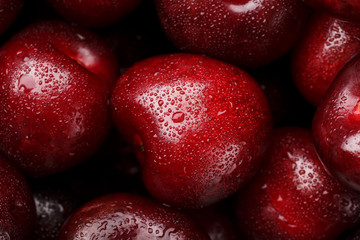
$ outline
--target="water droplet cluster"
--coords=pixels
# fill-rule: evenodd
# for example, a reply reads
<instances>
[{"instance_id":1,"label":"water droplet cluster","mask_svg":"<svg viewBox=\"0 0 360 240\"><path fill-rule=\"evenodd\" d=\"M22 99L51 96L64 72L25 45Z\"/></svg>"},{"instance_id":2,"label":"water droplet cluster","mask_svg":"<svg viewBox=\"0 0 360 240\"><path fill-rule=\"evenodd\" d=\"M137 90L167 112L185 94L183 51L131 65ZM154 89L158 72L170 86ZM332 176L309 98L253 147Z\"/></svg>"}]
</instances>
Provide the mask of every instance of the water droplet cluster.
<instances>
[{"instance_id":1,"label":"water droplet cluster","mask_svg":"<svg viewBox=\"0 0 360 240\"><path fill-rule=\"evenodd\" d=\"M245 234L262 239L330 239L335 238L357 221L360 210L360 199L358 194L350 191L338 182L327 172L318 156L309 131L301 128L284 128L277 130L272 145L267 154L268 158L268 164L256 178L244 191L239 194L238 203L238 223Z\"/></svg>"},{"instance_id":2,"label":"water droplet cluster","mask_svg":"<svg viewBox=\"0 0 360 240\"><path fill-rule=\"evenodd\" d=\"M0 151L11 159L26 173L33 176L44 176L67 168L83 160L92 154L103 140L109 128L109 119L107 107L108 87L101 75L99 77L87 70L56 47L56 44L45 37L46 31L38 35L30 34L38 31L37 27L44 30L50 29L53 23L55 29L60 29L64 32L74 30L65 25L60 28L57 22L48 22L32 26L17 35L4 46L0 53L1 62L0 75L2 80L0 84L0 104L3 106L0 111ZM57 36L61 35L61 30Z\"/></svg>"},{"instance_id":3,"label":"water droplet cluster","mask_svg":"<svg viewBox=\"0 0 360 240\"><path fill-rule=\"evenodd\" d=\"M101 197L88 203L75 212L69 219L63 227L58 240L77 239L171 239L182 239L197 240L208 239L208 237L198 225L185 215L175 210L169 208L147 199L135 195L125 194L114 194Z\"/></svg>"},{"instance_id":4,"label":"water droplet cluster","mask_svg":"<svg viewBox=\"0 0 360 240\"><path fill-rule=\"evenodd\" d=\"M182 50L195 53L200 53L232 62L243 67L255 67L263 65L272 61L281 56L289 50L299 36L306 20L308 11L304 4L296 0L252 0L248 1L222 0L202 0L192 1L170 0L156 0L157 8L161 23L170 40L178 47Z\"/></svg>"}]
</instances>

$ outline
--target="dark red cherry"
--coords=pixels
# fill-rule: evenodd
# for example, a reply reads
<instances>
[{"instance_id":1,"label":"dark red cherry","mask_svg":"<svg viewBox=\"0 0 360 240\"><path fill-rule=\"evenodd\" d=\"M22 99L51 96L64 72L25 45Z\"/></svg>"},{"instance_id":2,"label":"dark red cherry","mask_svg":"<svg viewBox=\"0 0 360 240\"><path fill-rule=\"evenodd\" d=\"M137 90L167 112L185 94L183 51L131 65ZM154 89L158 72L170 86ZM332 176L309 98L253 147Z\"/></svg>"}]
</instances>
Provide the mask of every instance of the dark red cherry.
<instances>
[{"instance_id":1,"label":"dark red cherry","mask_svg":"<svg viewBox=\"0 0 360 240\"><path fill-rule=\"evenodd\" d=\"M144 183L151 194L159 200L172 205L191 208L196 208L209 205L227 197L235 192L257 172L262 156L267 144L271 128L270 111L266 100L258 84L245 72L230 65L202 56L186 54L175 54L154 57L136 64L127 70L118 81L112 95L112 113L114 122L118 128L134 145L141 164Z\"/></svg>"},{"instance_id":2,"label":"dark red cherry","mask_svg":"<svg viewBox=\"0 0 360 240\"><path fill-rule=\"evenodd\" d=\"M7 30L18 14L23 4L23 0L0 0L0 34Z\"/></svg>"},{"instance_id":3,"label":"dark red cherry","mask_svg":"<svg viewBox=\"0 0 360 240\"><path fill-rule=\"evenodd\" d=\"M294 53L292 67L294 80L298 88L305 98L314 105L319 105L331 83L344 65L355 55L360 51L360 23L351 22L334 18L329 15L323 14L318 14L313 16L308 25L308 28Z\"/></svg>"},{"instance_id":4,"label":"dark red cherry","mask_svg":"<svg viewBox=\"0 0 360 240\"><path fill-rule=\"evenodd\" d=\"M273 139L273 144L267 154L268 165L255 178L238 197L237 208L238 222L241 229L250 239L305 240L322 239L326 240L335 239L345 230L350 228L359 222L360 206L360 196L347 189L329 175L318 156L309 131L301 128L284 128L277 131Z\"/></svg>"},{"instance_id":5,"label":"dark red cherry","mask_svg":"<svg viewBox=\"0 0 360 240\"><path fill-rule=\"evenodd\" d=\"M69 26L58 23L49 22L42 24L31 26L18 34L5 44L0 51L0 76L2 80L0 84L0 105L4 107L0 108L0 151L5 154L30 176L37 177L48 175L68 168L84 160L94 153L105 138L109 128L108 99L110 75L108 71L111 67L102 65L105 57L100 50L104 47L94 48L99 45L96 39L92 40L92 35L82 35L83 31L77 31ZM68 47L73 43L76 47ZM88 39L82 43L82 38ZM72 33L77 35L69 37ZM75 52L81 55L71 54ZM61 39L65 43L60 43Z\"/></svg>"},{"instance_id":6,"label":"dark red cherry","mask_svg":"<svg viewBox=\"0 0 360 240\"><path fill-rule=\"evenodd\" d=\"M336 16L353 21L360 21L360 1L356 0L302 0L317 10L326 11Z\"/></svg>"},{"instance_id":7,"label":"dark red cherry","mask_svg":"<svg viewBox=\"0 0 360 240\"><path fill-rule=\"evenodd\" d=\"M59 14L68 20L79 24L88 27L104 27L114 23L123 18L138 6L141 0L105 0L107 1L91 0L84 1L78 0L46 0Z\"/></svg>"},{"instance_id":8,"label":"dark red cherry","mask_svg":"<svg viewBox=\"0 0 360 240\"><path fill-rule=\"evenodd\" d=\"M336 78L325 96L323 102L316 112L313 122L313 133L317 149L322 159L331 172L347 184L360 192L360 99L360 55L359 55L346 65Z\"/></svg>"},{"instance_id":9,"label":"dark red cherry","mask_svg":"<svg viewBox=\"0 0 360 240\"><path fill-rule=\"evenodd\" d=\"M209 238L203 229L188 217L182 213L173 209L164 206L151 200L136 195L126 194L113 194L101 197L89 202L75 212L66 222L62 228L58 240L78 240L82 239L103 240L134 239L159 239L168 240L172 239L185 240L208 240Z\"/></svg>"},{"instance_id":10,"label":"dark red cherry","mask_svg":"<svg viewBox=\"0 0 360 240\"><path fill-rule=\"evenodd\" d=\"M184 51L196 53L201 53L233 63L242 67L258 67L269 63L286 53L293 45L300 35L308 14L308 10L302 2L298 0L269 0L265 1L253 0L200 0L194 1L172 0L156 0L157 7L159 16L164 29L171 41L179 48Z\"/></svg>"},{"instance_id":11,"label":"dark red cherry","mask_svg":"<svg viewBox=\"0 0 360 240\"><path fill-rule=\"evenodd\" d=\"M0 239L9 240L25 240L30 239L36 218L34 201L28 185L25 179L13 166L9 165L4 158L0 155Z\"/></svg>"}]
</instances>

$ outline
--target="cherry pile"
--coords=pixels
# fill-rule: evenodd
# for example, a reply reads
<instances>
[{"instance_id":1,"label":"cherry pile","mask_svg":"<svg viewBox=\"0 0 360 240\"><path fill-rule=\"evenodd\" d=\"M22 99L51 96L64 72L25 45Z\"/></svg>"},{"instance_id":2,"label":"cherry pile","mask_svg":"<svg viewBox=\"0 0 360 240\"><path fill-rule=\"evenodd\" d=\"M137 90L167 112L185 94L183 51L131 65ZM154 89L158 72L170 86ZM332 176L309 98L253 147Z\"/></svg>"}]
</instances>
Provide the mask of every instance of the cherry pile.
<instances>
[{"instance_id":1,"label":"cherry pile","mask_svg":"<svg viewBox=\"0 0 360 240\"><path fill-rule=\"evenodd\" d=\"M124 239L209 240L263 239L268 240L360 240L360 1L354 0L36 0L0 0L0 240L120 240Z\"/></svg>"}]
</instances>

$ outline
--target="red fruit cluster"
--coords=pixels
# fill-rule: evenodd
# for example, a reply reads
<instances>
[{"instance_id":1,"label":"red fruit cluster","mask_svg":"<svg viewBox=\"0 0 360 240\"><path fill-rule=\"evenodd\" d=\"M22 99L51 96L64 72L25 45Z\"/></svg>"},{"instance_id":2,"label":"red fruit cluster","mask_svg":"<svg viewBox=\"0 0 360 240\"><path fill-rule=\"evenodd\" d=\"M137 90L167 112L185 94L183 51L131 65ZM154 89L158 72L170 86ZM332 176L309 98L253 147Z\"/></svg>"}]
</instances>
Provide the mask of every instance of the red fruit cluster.
<instances>
[{"instance_id":1,"label":"red fruit cluster","mask_svg":"<svg viewBox=\"0 0 360 240\"><path fill-rule=\"evenodd\" d=\"M132 239L227 240L244 239L285 240L354 240L360 238L360 5L356 0L158 0L151 1L75 0L0 1L0 172L0 240L109 240Z\"/></svg>"}]
</instances>

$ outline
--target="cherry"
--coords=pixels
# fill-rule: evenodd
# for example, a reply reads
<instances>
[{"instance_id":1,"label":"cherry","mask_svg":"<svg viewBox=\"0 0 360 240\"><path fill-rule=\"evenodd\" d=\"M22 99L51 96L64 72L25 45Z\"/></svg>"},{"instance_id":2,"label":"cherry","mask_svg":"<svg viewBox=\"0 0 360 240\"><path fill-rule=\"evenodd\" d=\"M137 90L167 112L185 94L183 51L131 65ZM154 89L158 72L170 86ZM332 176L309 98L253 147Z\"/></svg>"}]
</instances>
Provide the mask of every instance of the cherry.
<instances>
[{"instance_id":1,"label":"cherry","mask_svg":"<svg viewBox=\"0 0 360 240\"><path fill-rule=\"evenodd\" d=\"M0 239L23 240L29 239L36 219L34 201L31 193L26 181L22 175L2 157L0 157Z\"/></svg>"},{"instance_id":2,"label":"cherry","mask_svg":"<svg viewBox=\"0 0 360 240\"><path fill-rule=\"evenodd\" d=\"M236 191L257 172L264 151L266 147L271 128L270 111L266 100L258 84L245 72L230 65L205 57L188 54L175 54L154 57L136 64L125 72L116 84L112 97L112 113L114 122L119 130L134 144L138 158L142 166L142 174L145 185L151 194L161 201L175 206L191 208L197 208L209 205L227 197Z\"/></svg>"},{"instance_id":3,"label":"cherry","mask_svg":"<svg viewBox=\"0 0 360 240\"><path fill-rule=\"evenodd\" d=\"M15 19L21 9L23 5L23 0L0 0L0 7L1 11L0 18L0 34L7 30L8 28Z\"/></svg>"},{"instance_id":4,"label":"cherry","mask_svg":"<svg viewBox=\"0 0 360 240\"><path fill-rule=\"evenodd\" d=\"M256 67L267 64L278 58L287 52L294 44L297 39L300 35L308 14L308 10L302 2L298 0L269 0L265 1L251 0L201 0L193 1L171 0L156 0L159 17L165 31L172 42L182 50L195 53L201 53L227 61L243 67Z\"/></svg>"},{"instance_id":5,"label":"cherry","mask_svg":"<svg viewBox=\"0 0 360 240\"><path fill-rule=\"evenodd\" d=\"M283 128L276 131L271 148L267 154L268 163L262 171L238 196L237 210L238 220L241 230L252 239L284 239L289 240L334 239L345 230L350 228L359 221L360 201L359 195L350 191L330 176L322 164L318 156L309 131L301 128Z\"/></svg>"},{"instance_id":6,"label":"cherry","mask_svg":"<svg viewBox=\"0 0 360 240\"><path fill-rule=\"evenodd\" d=\"M104 1L92 0L83 1L63 0L47 0L48 4L50 4L54 9L56 11L65 18L71 21L87 27L104 27L112 24L123 18L138 6L141 0L108 0Z\"/></svg>"},{"instance_id":7,"label":"cherry","mask_svg":"<svg viewBox=\"0 0 360 240\"><path fill-rule=\"evenodd\" d=\"M294 80L299 90L308 101L315 105L319 105L331 83L344 65L355 55L360 51L360 23L350 22L338 19L325 14L316 14L309 23L307 31L304 35L295 52L293 58L293 72Z\"/></svg>"},{"instance_id":8,"label":"cherry","mask_svg":"<svg viewBox=\"0 0 360 240\"><path fill-rule=\"evenodd\" d=\"M91 239L96 240L136 239L161 239L168 240L172 239L187 240L196 240L209 239L206 233L194 222L188 217L182 213L173 209L164 206L151 200L136 195L126 194L111 194L96 199L86 204L75 212L65 223L59 235L59 240Z\"/></svg>"},{"instance_id":9,"label":"cherry","mask_svg":"<svg viewBox=\"0 0 360 240\"><path fill-rule=\"evenodd\" d=\"M313 122L313 131L316 147L321 157L325 164L334 175L355 189L360 191L360 150L359 146L360 114L360 109L359 105L360 101L360 55L359 55L346 65L336 78L324 98L323 102L316 112Z\"/></svg>"},{"instance_id":10,"label":"cherry","mask_svg":"<svg viewBox=\"0 0 360 240\"><path fill-rule=\"evenodd\" d=\"M342 18L354 21L360 21L360 2L356 0L302 0L306 3L318 10L327 11L330 13Z\"/></svg>"},{"instance_id":11,"label":"cherry","mask_svg":"<svg viewBox=\"0 0 360 240\"><path fill-rule=\"evenodd\" d=\"M39 177L51 174L68 168L92 155L103 141L109 129L110 122L107 105L108 101L109 85L115 75L112 70L116 64L103 65L113 61L105 56L112 56L101 43L90 33L75 29L65 24L53 22L47 22L31 26L15 36L3 46L0 52L0 75L2 80L0 84L0 104L4 107L0 108L0 151L5 154L30 176ZM71 33L76 35L70 37Z\"/></svg>"}]
</instances>

